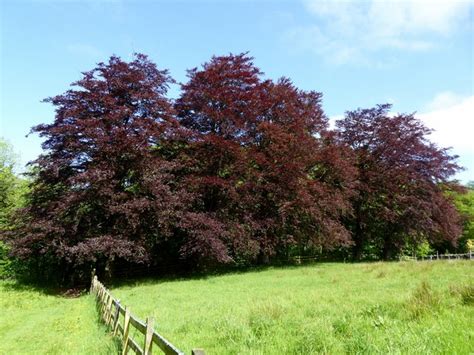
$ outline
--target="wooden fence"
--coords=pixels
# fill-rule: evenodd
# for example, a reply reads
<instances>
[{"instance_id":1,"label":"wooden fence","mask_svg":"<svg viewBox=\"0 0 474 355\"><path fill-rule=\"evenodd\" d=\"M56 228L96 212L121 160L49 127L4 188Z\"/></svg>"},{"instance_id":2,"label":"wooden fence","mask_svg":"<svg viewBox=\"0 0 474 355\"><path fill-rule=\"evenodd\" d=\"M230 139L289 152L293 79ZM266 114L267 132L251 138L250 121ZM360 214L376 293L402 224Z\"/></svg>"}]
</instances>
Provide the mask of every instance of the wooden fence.
<instances>
[{"instance_id":1,"label":"wooden fence","mask_svg":"<svg viewBox=\"0 0 474 355\"><path fill-rule=\"evenodd\" d=\"M127 354L131 348L136 354L145 355L152 354L153 343L166 355L184 355L184 353L172 344L161 335L154 330L154 322L153 318L147 318L145 323L130 313L130 308L122 306L119 300L113 297L109 290L94 275L91 284L90 293L95 296L100 317L108 327L110 327L114 336L121 338L122 348L122 355ZM205 355L203 349L192 349L192 355ZM133 338L131 328L137 329L135 333L140 334L141 340Z\"/></svg>"},{"instance_id":2,"label":"wooden fence","mask_svg":"<svg viewBox=\"0 0 474 355\"><path fill-rule=\"evenodd\" d=\"M419 256L413 255L415 256L402 255L399 257L399 261L415 261L438 260L446 260L463 259L474 260L474 252L471 251L467 253L455 254L436 254L424 256ZM323 260L315 256L294 256L289 259L289 261L297 265L301 265L301 264L310 262L319 261Z\"/></svg>"},{"instance_id":3,"label":"wooden fence","mask_svg":"<svg viewBox=\"0 0 474 355\"><path fill-rule=\"evenodd\" d=\"M407 260L419 261L434 260L451 260L456 259L458 260L463 259L474 260L474 254L472 251L468 253L454 254L436 254L424 256L402 256L400 257L400 261Z\"/></svg>"},{"instance_id":4,"label":"wooden fence","mask_svg":"<svg viewBox=\"0 0 474 355\"><path fill-rule=\"evenodd\" d=\"M295 256L290 259L290 261L293 263L297 265L302 265L300 264L311 262L318 261L318 258L315 256Z\"/></svg>"}]
</instances>

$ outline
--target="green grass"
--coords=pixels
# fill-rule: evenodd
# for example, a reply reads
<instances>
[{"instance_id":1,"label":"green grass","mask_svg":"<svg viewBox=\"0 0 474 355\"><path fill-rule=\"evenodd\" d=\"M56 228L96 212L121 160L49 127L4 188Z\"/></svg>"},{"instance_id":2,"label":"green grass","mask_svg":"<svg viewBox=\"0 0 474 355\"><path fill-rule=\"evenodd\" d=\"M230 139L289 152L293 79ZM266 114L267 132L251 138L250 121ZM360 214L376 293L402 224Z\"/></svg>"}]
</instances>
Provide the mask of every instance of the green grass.
<instances>
[{"instance_id":1,"label":"green grass","mask_svg":"<svg viewBox=\"0 0 474 355\"><path fill-rule=\"evenodd\" d=\"M117 353L116 343L99 322L92 296L86 295L76 298L66 298L55 295L49 295L30 287L20 285L11 281L0 281L0 354L112 354Z\"/></svg>"},{"instance_id":2,"label":"green grass","mask_svg":"<svg viewBox=\"0 0 474 355\"><path fill-rule=\"evenodd\" d=\"M393 353L398 354L413 353L468 354L474 352L474 263L469 261L422 262L346 264L327 263L296 267L278 268L184 280L147 280L113 288L112 293L142 319L152 315L155 319L156 329L178 347L189 354L192 348L203 347L207 354L232 354ZM113 354L118 352L117 343L99 322L93 298L87 295L76 298L67 298L47 294L36 289L3 280L0 284L0 354Z\"/></svg>"},{"instance_id":3,"label":"green grass","mask_svg":"<svg viewBox=\"0 0 474 355\"><path fill-rule=\"evenodd\" d=\"M474 352L474 320L473 291L474 263L470 261L438 261L432 262L373 263L357 264L328 263L290 268L272 268L261 271L214 276L200 279L168 281L148 280L114 288L111 292L140 317L153 316L158 331L186 353L196 347L203 347L208 354L268 354L357 353L468 354Z\"/></svg>"}]
</instances>

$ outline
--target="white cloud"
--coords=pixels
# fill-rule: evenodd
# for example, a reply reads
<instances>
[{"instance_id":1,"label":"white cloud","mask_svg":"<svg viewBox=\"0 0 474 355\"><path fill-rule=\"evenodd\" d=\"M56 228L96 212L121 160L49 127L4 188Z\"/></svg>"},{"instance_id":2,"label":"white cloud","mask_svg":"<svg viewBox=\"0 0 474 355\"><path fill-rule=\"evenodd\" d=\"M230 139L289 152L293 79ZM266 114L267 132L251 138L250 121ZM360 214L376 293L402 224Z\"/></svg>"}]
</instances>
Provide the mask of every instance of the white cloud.
<instances>
[{"instance_id":1,"label":"white cloud","mask_svg":"<svg viewBox=\"0 0 474 355\"><path fill-rule=\"evenodd\" d=\"M336 128L336 121L338 121L344 119L344 115L342 114L338 114L340 115L336 115L328 117L329 128L334 129Z\"/></svg>"},{"instance_id":2,"label":"white cloud","mask_svg":"<svg viewBox=\"0 0 474 355\"><path fill-rule=\"evenodd\" d=\"M344 63L349 61L369 64L369 55L384 49L390 49L416 51L424 51L435 47L440 37L447 38L460 28L469 26L473 0L405 0L401 1L367 0L304 0L307 10L314 16L315 24L294 28L287 33L288 39L327 57L329 61L338 64Z\"/></svg>"},{"instance_id":3,"label":"white cloud","mask_svg":"<svg viewBox=\"0 0 474 355\"><path fill-rule=\"evenodd\" d=\"M427 127L433 130L430 136L428 137L430 141L436 144L441 148L452 148L451 153L459 156L458 163L466 169L455 177L465 182L474 181L474 95L468 96L462 96L448 91L437 94L426 106L424 110L416 115ZM344 118L344 115L334 115L329 118L331 128L335 128L335 121ZM392 112L388 115L395 115L397 112Z\"/></svg>"},{"instance_id":4,"label":"white cloud","mask_svg":"<svg viewBox=\"0 0 474 355\"><path fill-rule=\"evenodd\" d=\"M474 139L473 135L474 129L474 95L461 99L457 95L450 93L443 93L438 95L427 105L428 111L417 115L427 126L435 130L432 134L432 139L442 146L451 146L456 150L462 152L469 152L474 153ZM456 101L452 101L444 107L440 107L440 102L451 97L457 97Z\"/></svg>"},{"instance_id":5,"label":"white cloud","mask_svg":"<svg viewBox=\"0 0 474 355\"><path fill-rule=\"evenodd\" d=\"M436 95L434 98L427 106L426 112L418 114L417 117L422 120L427 127L434 129L430 139L441 147L452 147L452 152L460 156L459 161L467 170L460 174L459 178L465 181L474 180L474 95L467 97L462 97L450 92L446 92Z\"/></svg>"},{"instance_id":6,"label":"white cloud","mask_svg":"<svg viewBox=\"0 0 474 355\"><path fill-rule=\"evenodd\" d=\"M71 44L67 46L67 50L71 53L77 55L96 58L99 58L104 56L103 52L99 49L91 45L85 44Z\"/></svg>"},{"instance_id":7,"label":"white cloud","mask_svg":"<svg viewBox=\"0 0 474 355\"><path fill-rule=\"evenodd\" d=\"M450 108L454 106L463 102L467 98L449 91L445 91L438 94L433 98L433 100L426 105L426 109L424 111L428 112L440 110Z\"/></svg>"}]
</instances>

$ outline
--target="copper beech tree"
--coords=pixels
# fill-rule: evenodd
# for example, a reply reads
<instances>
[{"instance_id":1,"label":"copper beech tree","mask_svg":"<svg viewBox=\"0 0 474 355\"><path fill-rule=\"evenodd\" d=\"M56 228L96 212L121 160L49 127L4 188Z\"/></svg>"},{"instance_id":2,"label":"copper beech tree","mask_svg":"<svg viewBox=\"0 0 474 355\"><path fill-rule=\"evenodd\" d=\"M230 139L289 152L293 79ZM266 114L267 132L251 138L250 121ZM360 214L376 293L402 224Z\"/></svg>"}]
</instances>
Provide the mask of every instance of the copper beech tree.
<instances>
[{"instance_id":1,"label":"copper beech tree","mask_svg":"<svg viewBox=\"0 0 474 355\"><path fill-rule=\"evenodd\" d=\"M108 63L100 63L94 70L83 73L83 78L73 84L74 88L61 95L44 100L56 106L56 116L53 123L34 127L33 131L45 138L43 145L44 153L35 162L36 172L28 207L22 213L23 226L18 230L14 243L14 253L21 258L29 260L38 271L55 271L66 279L83 271L88 274L93 263L99 269L110 269L116 261L124 261L136 263L149 263L152 249L159 240L170 237L187 201L187 194L176 185L173 175L176 164L157 153L156 148L177 133L172 105L165 95L172 80L166 71L161 71L143 55L138 55L130 64L112 56Z\"/></svg>"},{"instance_id":2,"label":"copper beech tree","mask_svg":"<svg viewBox=\"0 0 474 355\"><path fill-rule=\"evenodd\" d=\"M411 115L387 116L388 106L350 112L334 132L328 128L328 120L321 107L321 93L299 90L287 77L274 81L266 79L247 54L214 57L201 67L188 71L188 81L182 85L180 96L174 101L167 97L168 86L174 82L166 70L160 70L145 56L138 53L132 61L126 62L115 56L88 72L64 94L47 99L56 109L55 122L32 128L44 139L44 153L34 162L33 179L27 207L19 213L17 227L11 234L13 253L43 275L70 283L86 277L92 267L113 273L114 267L125 264L166 265L184 261L191 268L208 267L219 264L248 265L286 259L292 254L312 253L339 248L352 249L358 258L366 245L375 245L385 257L397 252L408 239L455 240L460 231L456 213L451 202L443 194L441 185L458 169L452 157L426 140L427 130Z\"/></svg>"},{"instance_id":3,"label":"copper beech tree","mask_svg":"<svg viewBox=\"0 0 474 355\"><path fill-rule=\"evenodd\" d=\"M243 54L215 57L201 68L188 71L189 81L182 86L182 94L175 104L179 122L192 132L187 158L192 167L188 176L189 186L196 198L193 209L200 214L193 220L184 223L197 223L210 227L207 240L222 260L253 262L258 261L265 262L275 256L286 256L293 250L328 248L350 244L350 235L341 223L341 216L351 209L348 199L355 170L351 164L346 150L335 145L328 129L328 121L320 105L321 93L298 90L286 77L277 81L263 80L261 71L252 64L252 58ZM187 252L203 255L203 243L197 239L194 243L185 246Z\"/></svg>"},{"instance_id":4,"label":"copper beech tree","mask_svg":"<svg viewBox=\"0 0 474 355\"><path fill-rule=\"evenodd\" d=\"M369 109L360 109L346 113L345 118L336 123L339 140L350 147L355 154L354 163L358 170L357 193L353 199L353 212L348 219L348 227L351 231L354 243L353 252L355 259L361 259L365 249L372 249L382 258L389 259L397 255L407 243L415 244L425 240L433 244L447 242L454 246L462 231L459 215L452 201L444 191L449 180L460 167L455 163L456 156L449 155L448 149L439 148L427 139L431 131L411 114L389 115L391 105L385 104Z\"/></svg>"}]
</instances>

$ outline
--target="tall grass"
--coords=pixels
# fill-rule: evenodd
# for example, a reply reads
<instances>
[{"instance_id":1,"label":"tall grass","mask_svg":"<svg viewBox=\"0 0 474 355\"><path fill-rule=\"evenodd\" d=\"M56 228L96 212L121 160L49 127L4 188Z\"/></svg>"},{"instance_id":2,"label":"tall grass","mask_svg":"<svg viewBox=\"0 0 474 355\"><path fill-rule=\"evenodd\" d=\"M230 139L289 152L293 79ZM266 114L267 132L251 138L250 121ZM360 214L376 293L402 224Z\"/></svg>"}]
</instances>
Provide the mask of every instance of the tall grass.
<instances>
[{"instance_id":1,"label":"tall grass","mask_svg":"<svg viewBox=\"0 0 474 355\"><path fill-rule=\"evenodd\" d=\"M86 295L76 298L66 298L55 295L50 295L40 290L18 284L12 281L0 281L0 354L114 354L118 352L116 343L99 322L92 296Z\"/></svg>"},{"instance_id":2,"label":"tall grass","mask_svg":"<svg viewBox=\"0 0 474 355\"><path fill-rule=\"evenodd\" d=\"M115 287L111 292L140 317L154 316L157 330L177 346L188 353L192 348L203 347L208 354L309 354L410 353L469 354L474 352L474 288L473 279L474 263L467 261L436 261L430 262L339 264L324 263L298 267L276 268L250 272L181 280L146 280ZM119 351L117 344L99 321L92 296L85 295L77 298L65 298L7 281L0 283L0 354L113 354Z\"/></svg>"},{"instance_id":3,"label":"tall grass","mask_svg":"<svg viewBox=\"0 0 474 355\"><path fill-rule=\"evenodd\" d=\"M410 298L407 302L407 308L414 319L419 318L429 312L435 312L442 307L442 301L441 294L433 290L431 286L427 281L423 281L416 290L415 289Z\"/></svg>"},{"instance_id":4,"label":"tall grass","mask_svg":"<svg viewBox=\"0 0 474 355\"><path fill-rule=\"evenodd\" d=\"M203 347L210 354L296 354L419 353L468 354L474 352L474 308L471 301L474 264L468 261L437 261L429 262L342 264L325 263L299 267L276 268L260 271L223 275L191 280L146 280L117 287L111 291L142 318L150 315L155 317L158 331L187 353L192 347Z\"/></svg>"}]
</instances>

